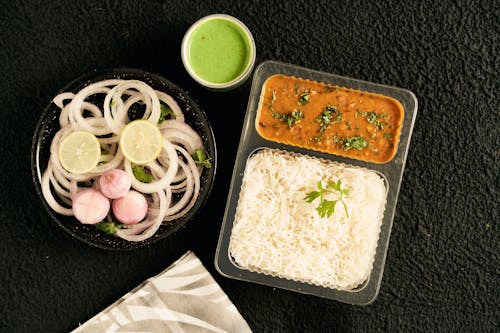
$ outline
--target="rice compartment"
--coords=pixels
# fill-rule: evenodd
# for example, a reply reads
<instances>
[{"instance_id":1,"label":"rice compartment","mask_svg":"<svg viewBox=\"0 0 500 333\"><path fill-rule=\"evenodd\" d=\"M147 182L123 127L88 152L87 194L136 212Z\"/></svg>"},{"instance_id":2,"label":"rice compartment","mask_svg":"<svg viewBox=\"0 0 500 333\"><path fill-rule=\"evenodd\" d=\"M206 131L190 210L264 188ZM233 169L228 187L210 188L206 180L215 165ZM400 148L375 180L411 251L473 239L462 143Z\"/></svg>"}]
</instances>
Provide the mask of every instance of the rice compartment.
<instances>
[{"instance_id":1,"label":"rice compartment","mask_svg":"<svg viewBox=\"0 0 500 333\"><path fill-rule=\"evenodd\" d=\"M351 290L363 283L370 275L374 259L386 201L386 189L383 178L376 172L363 168L349 166L304 155L272 149L261 149L248 158L245 170L229 246L230 253L237 265L248 270L312 284L342 290ZM332 216L321 217L317 209L321 201L319 197L310 203L305 200L306 194L318 190L319 181L324 188L329 182L340 184L340 188L348 193L339 200L339 195L333 192L324 195L323 199L335 202Z\"/></svg>"}]
</instances>

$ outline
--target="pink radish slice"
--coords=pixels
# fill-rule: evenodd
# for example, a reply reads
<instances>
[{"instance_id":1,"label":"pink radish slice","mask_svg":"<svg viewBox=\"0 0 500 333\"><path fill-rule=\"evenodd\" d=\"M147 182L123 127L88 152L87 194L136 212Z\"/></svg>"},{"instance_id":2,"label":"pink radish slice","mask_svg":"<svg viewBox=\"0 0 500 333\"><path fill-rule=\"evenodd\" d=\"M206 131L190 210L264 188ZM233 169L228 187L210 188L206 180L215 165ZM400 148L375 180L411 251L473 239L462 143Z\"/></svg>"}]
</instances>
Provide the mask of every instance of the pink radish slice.
<instances>
[{"instance_id":1,"label":"pink radish slice","mask_svg":"<svg viewBox=\"0 0 500 333\"><path fill-rule=\"evenodd\" d=\"M124 224L134 224L139 222L144 219L147 213L148 207L147 201L144 195L136 191L132 190L123 196L117 199L113 200L112 207L113 213L116 218L117 219Z\"/></svg>"},{"instance_id":2,"label":"pink radish slice","mask_svg":"<svg viewBox=\"0 0 500 333\"><path fill-rule=\"evenodd\" d=\"M103 194L107 197L111 199L116 199L123 196L127 193L131 186L132 181L130 176L124 171L119 169L113 169L103 173L99 179L100 189Z\"/></svg>"},{"instance_id":3,"label":"pink radish slice","mask_svg":"<svg viewBox=\"0 0 500 333\"><path fill-rule=\"evenodd\" d=\"M101 192L93 188L89 188L79 192L73 197L72 202L72 208L74 215L81 223L86 224L96 224L102 221L107 215L110 209L110 204L109 199L104 196Z\"/></svg>"}]
</instances>

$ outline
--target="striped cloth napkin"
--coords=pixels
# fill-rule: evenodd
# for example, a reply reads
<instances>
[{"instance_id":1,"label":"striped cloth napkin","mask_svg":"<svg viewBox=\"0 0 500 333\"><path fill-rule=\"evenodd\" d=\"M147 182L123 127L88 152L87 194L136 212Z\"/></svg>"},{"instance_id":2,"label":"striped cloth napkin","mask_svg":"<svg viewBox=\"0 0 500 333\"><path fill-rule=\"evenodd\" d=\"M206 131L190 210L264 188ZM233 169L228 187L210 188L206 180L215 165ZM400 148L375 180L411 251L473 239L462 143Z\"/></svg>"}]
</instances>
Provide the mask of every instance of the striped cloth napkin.
<instances>
[{"instance_id":1,"label":"striped cloth napkin","mask_svg":"<svg viewBox=\"0 0 500 333\"><path fill-rule=\"evenodd\" d=\"M193 252L188 251L169 267L158 275L147 280L143 283L73 331L75 333L122 332L187 332L236 332L241 333L252 332L247 323L227 296Z\"/></svg>"}]
</instances>

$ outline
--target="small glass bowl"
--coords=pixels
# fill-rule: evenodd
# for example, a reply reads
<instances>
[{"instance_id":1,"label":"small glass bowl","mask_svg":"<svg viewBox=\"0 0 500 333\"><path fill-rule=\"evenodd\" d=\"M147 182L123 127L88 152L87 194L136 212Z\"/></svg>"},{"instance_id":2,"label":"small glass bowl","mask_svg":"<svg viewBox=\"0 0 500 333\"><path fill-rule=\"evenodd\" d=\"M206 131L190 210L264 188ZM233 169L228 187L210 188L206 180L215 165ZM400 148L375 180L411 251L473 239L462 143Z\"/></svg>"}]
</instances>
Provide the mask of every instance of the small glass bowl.
<instances>
[{"instance_id":1,"label":"small glass bowl","mask_svg":"<svg viewBox=\"0 0 500 333\"><path fill-rule=\"evenodd\" d=\"M186 70L193 79L201 85L211 90L218 91L226 91L234 89L243 84L250 76L254 67L256 56L256 48L254 39L252 33L244 23L232 16L224 14L213 14L201 18L191 25L191 26L184 35L181 46L181 55L183 64ZM189 61L190 43L190 39L194 32L203 24L212 20L226 20L239 27L247 39L249 50L249 59L244 70L236 77L226 82L219 83L211 82L201 77L195 71Z\"/></svg>"}]
</instances>

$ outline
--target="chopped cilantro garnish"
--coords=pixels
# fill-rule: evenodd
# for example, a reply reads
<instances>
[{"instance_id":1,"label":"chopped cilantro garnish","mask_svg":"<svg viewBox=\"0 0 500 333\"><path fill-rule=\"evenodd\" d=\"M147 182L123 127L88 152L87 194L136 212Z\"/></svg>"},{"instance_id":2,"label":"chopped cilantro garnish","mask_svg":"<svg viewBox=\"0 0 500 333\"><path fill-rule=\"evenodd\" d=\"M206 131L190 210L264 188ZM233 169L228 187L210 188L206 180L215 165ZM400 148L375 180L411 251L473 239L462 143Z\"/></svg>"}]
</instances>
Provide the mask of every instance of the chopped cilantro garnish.
<instances>
[{"instance_id":1,"label":"chopped cilantro garnish","mask_svg":"<svg viewBox=\"0 0 500 333\"><path fill-rule=\"evenodd\" d=\"M324 139L323 136L319 135L318 136L314 136L309 139L307 143L310 144L314 141L315 142L320 142Z\"/></svg>"},{"instance_id":2,"label":"chopped cilantro garnish","mask_svg":"<svg viewBox=\"0 0 500 333\"><path fill-rule=\"evenodd\" d=\"M310 91L308 88L301 93L299 95L299 103L300 105L304 105L307 104L310 100Z\"/></svg>"},{"instance_id":3,"label":"chopped cilantro garnish","mask_svg":"<svg viewBox=\"0 0 500 333\"><path fill-rule=\"evenodd\" d=\"M368 111L370 112L361 112L362 117L366 117L366 121L369 123L374 125L377 130L382 130L387 123L380 120L385 118L386 114L385 113L379 114L373 111Z\"/></svg>"},{"instance_id":4,"label":"chopped cilantro garnish","mask_svg":"<svg viewBox=\"0 0 500 333\"><path fill-rule=\"evenodd\" d=\"M335 124L340 122L342 119L342 115L341 113L335 106L331 105L327 105L324 109L322 113L316 118L316 120L320 125L320 132L324 132L329 127L331 123Z\"/></svg>"},{"instance_id":5,"label":"chopped cilantro garnish","mask_svg":"<svg viewBox=\"0 0 500 333\"><path fill-rule=\"evenodd\" d=\"M272 117L273 115L273 118L279 119L284 122L287 123L290 128L294 125L300 123L304 116L303 112L300 110L295 109L290 113L286 114L282 114L278 112L274 111L273 112Z\"/></svg>"},{"instance_id":6,"label":"chopped cilantro garnish","mask_svg":"<svg viewBox=\"0 0 500 333\"><path fill-rule=\"evenodd\" d=\"M361 150L369 146L369 142L367 140L360 136L349 137L345 138L339 138L336 134L333 138L333 141L338 144L342 146L345 151L347 151L353 148L359 150Z\"/></svg>"},{"instance_id":7,"label":"chopped cilantro garnish","mask_svg":"<svg viewBox=\"0 0 500 333\"><path fill-rule=\"evenodd\" d=\"M353 136L355 137L345 138L344 146L344 150L348 150L352 148L354 148L358 150L360 150L369 146L369 142L367 140L360 136Z\"/></svg>"}]
</instances>

